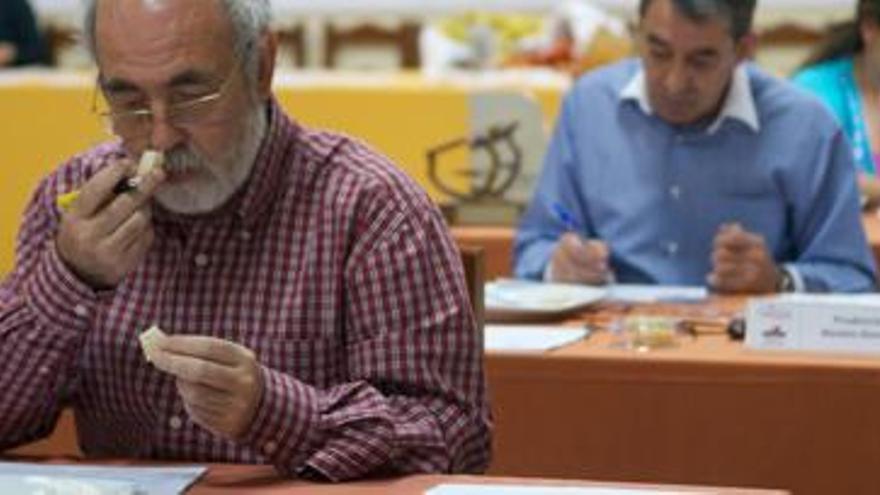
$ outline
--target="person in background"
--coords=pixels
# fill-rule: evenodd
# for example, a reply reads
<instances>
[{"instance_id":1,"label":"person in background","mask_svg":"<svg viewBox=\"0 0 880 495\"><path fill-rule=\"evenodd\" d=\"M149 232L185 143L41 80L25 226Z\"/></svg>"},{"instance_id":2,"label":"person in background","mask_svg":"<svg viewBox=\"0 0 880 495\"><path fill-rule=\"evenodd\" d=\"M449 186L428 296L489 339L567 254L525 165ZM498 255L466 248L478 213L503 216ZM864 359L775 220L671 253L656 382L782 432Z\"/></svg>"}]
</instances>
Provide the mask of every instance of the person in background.
<instances>
[{"instance_id":1,"label":"person in background","mask_svg":"<svg viewBox=\"0 0 880 495\"><path fill-rule=\"evenodd\" d=\"M815 94L823 101L837 118L849 140L858 171L858 183L865 206L871 208L880 206L880 180L877 173L880 162L880 0L858 0L855 18L832 29L825 41L813 52L792 79L794 83Z\"/></svg>"},{"instance_id":2,"label":"person in background","mask_svg":"<svg viewBox=\"0 0 880 495\"><path fill-rule=\"evenodd\" d=\"M747 62L755 46L751 27L755 0L640 0L638 38L640 57L589 73L578 80L565 99L534 195L522 220L515 243L515 272L518 277L598 285L613 280L624 283L706 285L718 292L830 291L851 292L872 290L875 269L861 221L852 155L841 129L821 103L786 82L777 80Z\"/></svg>"},{"instance_id":3,"label":"person in background","mask_svg":"<svg viewBox=\"0 0 880 495\"><path fill-rule=\"evenodd\" d=\"M0 4L0 67L8 67L39 64L46 64L46 52L44 42L39 31L35 16L27 0L3 0Z\"/></svg>"},{"instance_id":4,"label":"person in background","mask_svg":"<svg viewBox=\"0 0 880 495\"><path fill-rule=\"evenodd\" d=\"M25 213L17 244L15 269L0 285L0 450L49 435L63 407L73 407L82 450L89 456L199 462L272 464L284 476L337 481L382 474L483 472L490 460L491 424L484 379L482 338L469 299L460 256L439 211L425 193L389 160L353 138L303 127L288 117L271 91L277 42L270 30L270 0L89 0L84 31L99 68L98 86L107 103L101 113L119 138L75 156L40 183ZM165 154L165 164L147 173L128 191L135 161L148 150ZM149 347L149 362L138 341L143 332L155 324L169 335ZM67 208L60 200L73 191L76 196Z\"/></svg>"}]
</instances>

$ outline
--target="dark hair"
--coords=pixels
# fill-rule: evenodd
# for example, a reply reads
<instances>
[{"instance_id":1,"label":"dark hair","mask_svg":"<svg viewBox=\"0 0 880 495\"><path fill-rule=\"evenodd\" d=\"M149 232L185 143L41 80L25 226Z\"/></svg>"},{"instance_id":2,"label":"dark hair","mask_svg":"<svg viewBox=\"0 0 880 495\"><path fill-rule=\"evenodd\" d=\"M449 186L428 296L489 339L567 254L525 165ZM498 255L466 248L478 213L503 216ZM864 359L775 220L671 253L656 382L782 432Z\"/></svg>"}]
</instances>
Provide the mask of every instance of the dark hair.
<instances>
[{"instance_id":1,"label":"dark hair","mask_svg":"<svg viewBox=\"0 0 880 495\"><path fill-rule=\"evenodd\" d=\"M717 17L723 18L729 25L733 37L736 41L748 34L751 30L757 0L670 0L677 10L690 19L700 22ZM639 11L640 18L644 16L653 0L640 0Z\"/></svg>"},{"instance_id":2,"label":"dark hair","mask_svg":"<svg viewBox=\"0 0 880 495\"><path fill-rule=\"evenodd\" d=\"M800 69L833 59L858 53L864 49L864 44L861 37L860 26L866 19L880 24L880 0L858 0L854 20L836 24L830 28L827 36L809 56Z\"/></svg>"}]
</instances>

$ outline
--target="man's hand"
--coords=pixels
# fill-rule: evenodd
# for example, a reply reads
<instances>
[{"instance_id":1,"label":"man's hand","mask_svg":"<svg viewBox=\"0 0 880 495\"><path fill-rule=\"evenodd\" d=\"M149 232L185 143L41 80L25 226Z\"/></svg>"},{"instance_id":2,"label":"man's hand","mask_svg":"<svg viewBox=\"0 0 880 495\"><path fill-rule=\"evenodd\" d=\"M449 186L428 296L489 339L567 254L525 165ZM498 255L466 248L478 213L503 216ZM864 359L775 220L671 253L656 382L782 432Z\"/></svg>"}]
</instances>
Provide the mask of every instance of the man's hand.
<instances>
[{"instance_id":1,"label":"man's hand","mask_svg":"<svg viewBox=\"0 0 880 495\"><path fill-rule=\"evenodd\" d=\"M166 177L164 172L158 168L143 177L138 187L131 191L118 195L112 191L118 182L134 171L134 165L128 161L107 166L84 185L79 196L63 216L56 240L56 246L60 257L71 270L85 283L96 289L113 288L144 259L154 239L149 200Z\"/></svg>"},{"instance_id":2,"label":"man's hand","mask_svg":"<svg viewBox=\"0 0 880 495\"><path fill-rule=\"evenodd\" d=\"M240 438L247 430L251 423L262 396L263 385L259 365L253 352L239 344L212 337L202 336L170 335L158 341L158 351L153 356L153 364L159 369L176 377L178 391L191 418L198 424L214 433L232 439Z\"/></svg>"},{"instance_id":3,"label":"man's hand","mask_svg":"<svg viewBox=\"0 0 880 495\"><path fill-rule=\"evenodd\" d=\"M16 46L8 42L0 42L0 67L5 66L9 66L15 61L17 53Z\"/></svg>"},{"instance_id":4,"label":"man's hand","mask_svg":"<svg viewBox=\"0 0 880 495\"><path fill-rule=\"evenodd\" d=\"M561 238L551 258L550 277L552 281L571 283L584 283L594 285L605 284L611 277L611 272L609 266L609 250L607 244L598 240L583 240L577 235L573 233L566 233Z\"/></svg>"},{"instance_id":5,"label":"man's hand","mask_svg":"<svg viewBox=\"0 0 880 495\"><path fill-rule=\"evenodd\" d=\"M708 285L715 291L725 293L762 293L775 292L777 289L779 273L776 265L766 246L764 239L759 235L746 231L738 224L724 224L715 237L712 258L713 270L707 277Z\"/></svg>"}]
</instances>

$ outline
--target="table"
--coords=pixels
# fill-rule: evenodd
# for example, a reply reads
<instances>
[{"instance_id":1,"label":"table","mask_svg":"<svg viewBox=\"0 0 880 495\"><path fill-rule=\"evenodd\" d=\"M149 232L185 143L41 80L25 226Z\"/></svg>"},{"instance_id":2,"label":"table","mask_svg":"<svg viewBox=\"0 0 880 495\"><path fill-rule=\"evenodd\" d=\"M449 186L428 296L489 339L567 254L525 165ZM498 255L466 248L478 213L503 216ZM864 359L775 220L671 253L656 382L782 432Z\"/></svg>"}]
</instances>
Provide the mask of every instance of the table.
<instances>
[{"instance_id":1,"label":"table","mask_svg":"<svg viewBox=\"0 0 880 495\"><path fill-rule=\"evenodd\" d=\"M623 489L666 490L674 489L679 493L709 493L723 495L743 495L747 494L762 495L780 494L785 492L751 489L694 487L661 485L610 483L596 483L573 481L468 476L429 475L413 476L398 479L339 484L335 485L306 483L294 481L279 481L270 468L264 467L230 466L223 465L212 469L204 480L187 493L194 495L235 494L264 494L281 493L293 495L422 495L427 490L440 484L449 483L522 485L596 487Z\"/></svg>"},{"instance_id":2,"label":"table","mask_svg":"<svg viewBox=\"0 0 880 495\"><path fill-rule=\"evenodd\" d=\"M880 494L880 480L873 471L880 462L880 361L867 357L830 356L749 350L721 335L719 327L703 326L698 337L675 348L642 353L614 346L612 335L599 331L588 340L543 354L487 354L486 365L495 423L493 462L488 473L494 476L533 477L778 488L798 494ZM627 314L669 314L706 320L722 320L744 307L744 298L716 296L707 303L680 306L605 304L581 315L580 320L602 325ZM72 453L69 442L75 437L69 414L59 425L54 437L41 445L17 452L41 455Z\"/></svg>"},{"instance_id":3,"label":"table","mask_svg":"<svg viewBox=\"0 0 880 495\"><path fill-rule=\"evenodd\" d=\"M649 492L656 491L668 494L671 489L680 494L755 495L783 495L785 491L745 488L594 482L586 481L459 475L418 475L334 484L281 479L270 465L253 465L210 464L206 473L186 493L190 495L218 495L227 494L246 495L250 494L261 495L280 494L305 495L422 495L427 490L442 484L494 485L593 488L616 489L637 489ZM48 457L38 458L13 457L2 459L6 461L41 462L68 465L81 464L78 460L68 460ZM95 461L107 465L157 465L152 463L142 463L126 461Z\"/></svg>"},{"instance_id":4,"label":"table","mask_svg":"<svg viewBox=\"0 0 880 495\"><path fill-rule=\"evenodd\" d=\"M613 347L611 334L600 332L590 339L546 354L524 355L488 355L487 368L497 428L491 474L504 475L672 482L785 488L797 494L853 493L880 493L880 480L873 471L880 462L880 363L877 359L748 350L719 333L685 341L677 348L644 353ZM701 318L727 315L745 303L742 299L717 297L707 304L666 308ZM664 313L663 307L650 308L620 306L584 316L606 320L627 312Z\"/></svg>"}]
</instances>

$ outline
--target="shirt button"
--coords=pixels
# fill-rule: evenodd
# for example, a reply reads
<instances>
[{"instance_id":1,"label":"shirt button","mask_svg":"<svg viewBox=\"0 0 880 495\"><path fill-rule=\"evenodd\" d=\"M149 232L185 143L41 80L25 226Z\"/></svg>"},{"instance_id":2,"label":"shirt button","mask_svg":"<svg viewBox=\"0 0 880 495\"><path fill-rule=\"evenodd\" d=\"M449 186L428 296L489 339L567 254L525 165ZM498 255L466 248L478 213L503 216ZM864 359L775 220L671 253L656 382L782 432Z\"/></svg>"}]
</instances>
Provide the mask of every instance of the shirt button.
<instances>
[{"instance_id":1,"label":"shirt button","mask_svg":"<svg viewBox=\"0 0 880 495\"><path fill-rule=\"evenodd\" d=\"M50 372L50 370L48 366L41 366L40 368L39 366L38 373L41 375L48 375Z\"/></svg>"},{"instance_id":2,"label":"shirt button","mask_svg":"<svg viewBox=\"0 0 880 495\"><path fill-rule=\"evenodd\" d=\"M278 446L277 445L274 441L268 441L263 447L263 451L265 455L272 455L276 451Z\"/></svg>"},{"instance_id":3,"label":"shirt button","mask_svg":"<svg viewBox=\"0 0 880 495\"><path fill-rule=\"evenodd\" d=\"M677 185L674 185L669 188L669 193L672 198L677 200L680 199L681 195L681 187Z\"/></svg>"},{"instance_id":4,"label":"shirt button","mask_svg":"<svg viewBox=\"0 0 880 495\"><path fill-rule=\"evenodd\" d=\"M77 316L82 317L84 318L88 316L88 310L85 306L81 304L77 304L74 308L74 311Z\"/></svg>"},{"instance_id":5,"label":"shirt button","mask_svg":"<svg viewBox=\"0 0 880 495\"><path fill-rule=\"evenodd\" d=\"M169 425L172 429L177 430L181 428L183 423L180 417L176 416L172 416L169 421Z\"/></svg>"},{"instance_id":6,"label":"shirt button","mask_svg":"<svg viewBox=\"0 0 880 495\"><path fill-rule=\"evenodd\" d=\"M201 253L196 255L194 261L197 267L204 267L208 265L209 259L207 255L203 253Z\"/></svg>"},{"instance_id":7,"label":"shirt button","mask_svg":"<svg viewBox=\"0 0 880 495\"><path fill-rule=\"evenodd\" d=\"M672 256L676 255L678 251L679 247L678 243L674 242L669 242L666 247L666 250L669 255Z\"/></svg>"},{"instance_id":8,"label":"shirt button","mask_svg":"<svg viewBox=\"0 0 880 495\"><path fill-rule=\"evenodd\" d=\"M240 233L241 240L248 241L251 239L251 234L249 231L245 230Z\"/></svg>"}]
</instances>

